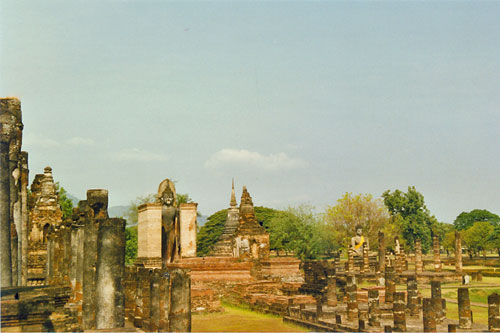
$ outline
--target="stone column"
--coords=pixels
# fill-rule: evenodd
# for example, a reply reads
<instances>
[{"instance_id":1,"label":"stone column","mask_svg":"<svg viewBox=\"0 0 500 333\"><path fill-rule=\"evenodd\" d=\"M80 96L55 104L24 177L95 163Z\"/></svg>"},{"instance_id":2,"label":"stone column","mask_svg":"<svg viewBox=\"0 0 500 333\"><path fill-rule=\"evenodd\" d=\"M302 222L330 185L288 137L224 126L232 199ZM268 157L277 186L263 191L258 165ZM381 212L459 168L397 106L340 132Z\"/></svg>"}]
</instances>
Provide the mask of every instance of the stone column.
<instances>
[{"instance_id":1,"label":"stone column","mask_svg":"<svg viewBox=\"0 0 500 333\"><path fill-rule=\"evenodd\" d=\"M415 242L415 269L416 273L420 273L424 271L423 270L422 251L421 242L418 238Z\"/></svg>"},{"instance_id":2,"label":"stone column","mask_svg":"<svg viewBox=\"0 0 500 333\"><path fill-rule=\"evenodd\" d=\"M461 236L460 232L458 230L456 231L455 232L455 264L456 272L461 273L462 271L462 253Z\"/></svg>"},{"instance_id":3,"label":"stone column","mask_svg":"<svg viewBox=\"0 0 500 333\"><path fill-rule=\"evenodd\" d=\"M66 285L71 285L70 275L72 256L71 233L72 235L71 226L71 222L67 220L64 224L62 239L63 245L63 271L62 282Z\"/></svg>"},{"instance_id":4,"label":"stone column","mask_svg":"<svg viewBox=\"0 0 500 333\"><path fill-rule=\"evenodd\" d=\"M436 332L436 322L435 313L433 310L432 298L424 298L423 301L423 331L426 332Z\"/></svg>"},{"instance_id":5,"label":"stone column","mask_svg":"<svg viewBox=\"0 0 500 333\"><path fill-rule=\"evenodd\" d=\"M440 322L444 319L443 306L441 294L441 282L436 280L432 280L431 283L431 297L433 308L434 314L435 312L436 322Z\"/></svg>"},{"instance_id":6,"label":"stone column","mask_svg":"<svg viewBox=\"0 0 500 333\"><path fill-rule=\"evenodd\" d=\"M45 284L47 285L52 284L53 270L53 263L54 241L54 236L53 229L54 228L50 227L47 233L47 246L46 263L45 274L46 272L45 279Z\"/></svg>"},{"instance_id":7,"label":"stone column","mask_svg":"<svg viewBox=\"0 0 500 333\"><path fill-rule=\"evenodd\" d=\"M379 259L378 268L379 272L384 272L385 266L385 237L383 232L379 232L378 234L379 246Z\"/></svg>"},{"instance_id":8,"label":"stone column","mask_svg":"<svg viewBox=\"0 0 500 333\"><path fill-rule=\"evenodd\" d=\"M0 110L2 119L1 127L0 158L0 167L2 171L0 175L0 242L1 256L0 260L1 266L1 283L2 287L12 286L12 266L11 243L11 225L10 202L10 174L4 170L9 170L9 137L4 135L4 125L3 120L4 112L2 99L2 109Z\"/></svg>"},{"instance_id":9,"label":"stone column","mask_svg":"<svg viewBox=\"0 0 500 333\"><path fill-rule=\"evenodd\" d=\"M369 262L369 257L368 248L366 245L366 243L364 243L363 246L363 272L368 272L370 271Z\"/></svg>"},{"instance_id":10,"label":"stone column","mask_svg":"<svg viewBox=\"0 0 500 333\"><path fill-rule=\"evenodd\" d=\"M142 328L143 314L143 285L144 277L143 277L145 270L144 268L138 268L136 275L136 281L137 287L135 297L135 308L133 321L135 327Z\"/></svg>"},{"instance_id":11,"label":"stone column","mask_svg":"<svg viewBox=\"0 0 500 333\"><path fill-rule=\"evenodd\" d=\"M137 280L137 266L126 266L125 269L124 290L125 294L125 314L128 320L133 322L134 318L135 310L135 301L138 287Z\"/></svg>"},{"instance_id":12,"label":"stone column","mask_svg":"<svg viewBox=\"0 0 500 333\"><path fill-rule=\"evenodd\" d=\"M12 285L14 286L18 286L18 235L15 224L11 222L11 243L12 269L11 267L12 275Z\"/></svg>"},{"instance_id":13,"label":"stone column","mask_svg":"<svg viewBox=\"0 0 500 333\"><path fill-rule=\"evenodd\" d=\"M151 297L150 302L150 325L149 330L154 332L160 330L160 304L162 296L160 292L161 274L162 269L154 269L151 276L150 283L150 293Z\"/></svg>"},{"instance_id":14,"label":"stone column","mask_svg":"<svg viewBox=\"0 0 500 333\"><path fill-rule=\"evenodd\" d=\"M29 230L28 232L29 224L28 197L28 193L27 189L29 180L28 157L28 153L22 150L21 155L21 219L22 223L21 232L22 245L21 252L22 257L21 278L21 283L23 286L27 286L28 272L28 251L29 247L28 244Z\"/></svg>"},{"instance_id":15,"label":"stone column","mask_svg":"<svg viewBox=\"0 0 500 333\"><path fill-rule=\"evenodd\" d=\"M148 268L139 268L139 287L141 290L140 296L142 305L141 306L141 325L142 329L146 332L150 330L150 319L151 313L150 311L151 307L150 302L151 304L151 292L150 283L152 272L152 270Z\"/></svg>"},{"instance_id":16,"label":"stone column","mask_svg":"<svg viewBox=\"0 0 500 333\"><path fill-rule=\"evenodd\" d=\"M418 316L419 314L418 288L418 286L417 281L415 276L408 276L407 279L407 303L409 311L410 316Z\"/></svg>"},{"instance_id":17,"label":"stone column","mask_svg":"<svg viewBox=\"0 0 500 333\"><path fill-rule=\"evenodd\" d=\"M119 218L101 219L99 226L97 242L97 254L98 252L96 275L97 279L96 286L96 329L107 329L124 327L124 320L125 316L124 309L124 292L122 282L124 275L125 249L125 220Z\"/></svg>"},{"instance_id":18,"label":"stone column","mask_svg":"<svg viewBox=\"0 0 500 333\"><path fill-rule=\"evenodd\" d=\"M393 303L394 299L394 294L396 289L394 267L392 266L386 266L385 273L385 303Z\"/></svg>"},{"instance_id":19,"label":"stone column","mask_svg":"<svg viewBox=\"0 0 500 333\"><path fill-rule=\"evenodd\" d=\"M169 316L170 324L170 332L191 332L191 297L190 293L191 287L191 280L188 271L184 269L174 269L170 271L170 284L171 282L170 291L171 298L170 301L170 312Z\"/></svg>"},{"instance_id":20,"label":"stone column","mask_svg":"<svg viewBox=\"0 0 500 333\"><path fill-rule=\"evenodd\" d=\"M350 249L348 250L348 254L347 271L350 272L354 272L355 268L354 267L354 255L352 250Z\"/></svg>"},{"instance_id":21,"label":"stone column","mask_svg":"<svg viewBox=\"0 0 500 333\"><path fill-rule=\"evenodd\" d=\"M166 269L162 269L162 274L160 282L160 293L161 297L160 302L160 331L168 331L170 327L170 305L171 296L170 298L171 289L170 272Z\"/></svg>"},{"instance_id":22,"label":"stone column","mask_svg":"<svg viewBox=\"0 0 500 333\"><path fill-rule=\"evenodd\" d=\"M349 320L353 320L358 319L358 315L359 309L358 311L357 294L357 287L354 275L348 275L346 276L347 282L346 290L347 294L347 316Z\"/></svg>"},{"instance_id":23,"label":"stone column","mask_svg":"<svg viewBox=\"0 0 500 333\"><path fill-rule=\"evenodd\" d=\"M333 276L329 276L327 280L327 290L326 295L327 301L327 305L332 306L332 307L337 305L336 285L336 278L334 274Z\"/></svg>"},{"instance_id":24,"label":"stone column","mask_svg":"<svg viewBox=\"0 0 500 333\"><path fill-rule=\"evenodd\" d=\"M496 293L495 293L488 296L488 331L493 332L500 332L500 296Z\"/></svg>"},{"instance_id":25,"label":"stone column","mask_svg":"<svg viewBox=\"0 0 500 333\"><path fill-rule=\"evenodd\" d=\"M433 238L433 242L434 262L434 267L436 272L441 272L441 268L440 251L439 237L438 236L434 236Z\"/></svg>"},{"instance_id":26,"label":"stone column","mask_svg":"<svg viewBox=\"0 0 500 333\"><path fill-rule=\"evenodd\" d=\"M394 321L394 331L399 332L406 332L406 328L405 301L405 293L403 292L395 292L394 295L393 311Z\"/></svg>"},{"instance_id":27,"label":"stone column","mask_svg":"<svg viewBox=\"0 0 500 333\"><path fill-rule=\"evenodd\" d=\"M369 325L375 327L380 327L380 315L379 298L379 294L378 290L374 289L369 289L368 292L368 301Z\"/></svg>"},{"instance_id":28,"label":"stone column","mask_svg":"<svg viewBox=\"0 0 500 333\"><path fill-rule=\"evenodd\" d=\"M458 290L458 301L459 323L459 328L464 329L470 329L472 326L472 315L469 296L469 289L461 286Z\"/></svg>"}]
</instances>

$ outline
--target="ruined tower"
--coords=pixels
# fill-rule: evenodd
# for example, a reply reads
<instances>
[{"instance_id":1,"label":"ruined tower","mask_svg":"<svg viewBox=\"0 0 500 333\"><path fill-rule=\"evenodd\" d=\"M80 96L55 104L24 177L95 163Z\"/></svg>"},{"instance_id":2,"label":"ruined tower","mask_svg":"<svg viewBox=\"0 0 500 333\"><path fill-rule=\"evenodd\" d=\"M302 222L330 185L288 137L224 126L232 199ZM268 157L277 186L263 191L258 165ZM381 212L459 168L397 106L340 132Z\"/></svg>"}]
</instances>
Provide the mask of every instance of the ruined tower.
<instances>
[{"instance_id":1,"label":"ruined tower","mask_svg":"<svg viewBox=\"0 0 500 333\"><path fill-rule=\"evenodd\" d=\"M233 256L233 241L235 236L235 232L239 225L239 209L237 206L237 204L234 186L234 178L232 184L232 188L230 202L230 206L228 209L227 216L223 232L217 243L215 244L214 249L212 255L217 256Z\"/></svg>"}]
</instances>

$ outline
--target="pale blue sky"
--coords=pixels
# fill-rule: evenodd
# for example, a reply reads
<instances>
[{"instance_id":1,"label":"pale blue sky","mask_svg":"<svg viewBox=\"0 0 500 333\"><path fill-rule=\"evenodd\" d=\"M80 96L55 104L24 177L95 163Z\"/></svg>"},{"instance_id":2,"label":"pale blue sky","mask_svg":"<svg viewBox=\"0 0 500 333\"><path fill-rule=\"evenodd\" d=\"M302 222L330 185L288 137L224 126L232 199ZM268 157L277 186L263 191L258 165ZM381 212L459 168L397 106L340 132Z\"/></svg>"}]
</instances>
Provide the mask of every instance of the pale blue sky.
<instances>
[{"instance_id":1,"label":"pale blue sky","mask_svg":"<svg viewBox=\"0 0 500 333\"><path fill-rule=\"evenodd\" d=\"M314 205L320 210L334 203L345 192L370 193L377 197L385 190L405 189L411 184L424 194L428 208L441 221L452 222L460 212L480 208L500 214L500 2L193 2L143 1L3 1L1 5L1 32L0 95L21 97L25 130L24 149L30 152L30 179L47 165L53 166L54 176L69 192L83 199L88 188L107 188L110 192L110 205L127 204L138 195L155 192L162 178L177 179L177 192L189 193L205 215L228 206L232 176L240 194L242 185L247 185L255 204L278 208L305 203Z\"/></svg>"}]
</instances>

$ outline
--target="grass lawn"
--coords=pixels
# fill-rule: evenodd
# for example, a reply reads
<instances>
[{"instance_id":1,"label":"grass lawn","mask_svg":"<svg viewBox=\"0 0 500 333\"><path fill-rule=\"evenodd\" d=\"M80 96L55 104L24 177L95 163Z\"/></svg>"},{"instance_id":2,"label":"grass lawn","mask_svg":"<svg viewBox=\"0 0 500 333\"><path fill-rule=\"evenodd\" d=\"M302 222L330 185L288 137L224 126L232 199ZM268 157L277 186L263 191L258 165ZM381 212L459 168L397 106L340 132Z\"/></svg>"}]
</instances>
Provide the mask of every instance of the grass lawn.
<instances>
[{"instance_id":1,"label":"grass lawn","mask_svg":"<svg viewBox=\"0 0 500 333\"><path fill-rule=\"evenodd\" d=\"M192 332L309 332L304 328L286 323L283 323L282 318L278 316L258 313L253 311L224 304L225 312L212 314L192 314Z\"/></svg>"},{"instance_id":2,"label":"grass lawn","mask_svg":"<svg viewBox=\"0 0 500 333\"><path fill-rule=\"evenodd\" d=\"M488 309L486 308L471 306L471 308L473 315L473 320L476 324L477 323L488 325ZM458 320L458 304L455 304L447 303L446 308L446 317L451 319L455 319Z\"/></svg>"}]
</instances>

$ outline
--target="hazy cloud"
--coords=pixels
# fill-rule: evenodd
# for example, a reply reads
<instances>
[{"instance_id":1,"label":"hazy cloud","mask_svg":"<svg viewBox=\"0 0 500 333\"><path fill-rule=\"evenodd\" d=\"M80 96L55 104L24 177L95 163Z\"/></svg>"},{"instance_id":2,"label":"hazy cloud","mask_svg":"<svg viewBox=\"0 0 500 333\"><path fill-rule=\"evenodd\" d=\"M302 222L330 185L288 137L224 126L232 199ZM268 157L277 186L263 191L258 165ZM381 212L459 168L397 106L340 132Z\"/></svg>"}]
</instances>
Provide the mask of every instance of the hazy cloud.
<instances>
[{"instance_id":1,"label":"hazy cloud","mask_svg":"<svg viewBox=\"0 0 500 333\"><path fill-rule=\"evenodd\" d=\"M250 166L266 170L274 170L293 169L305 167L309 164L301 159L289 157L287 154L282 152L274 154L264 155L258 152L253 152L243 149L232 149L226 148L215 153L205 162L205 166L211 168L215 168L229 164L234 165L250 165Z\"/></svg>"},{"instance_id":2,"label":"hazy cloud","mask_svg":"<svg viewBox=\"0 0 500 333\"><path fill-rule=\"evenodd\" d=\"M168 156L152 152L138 149L139 148L133 148L131 149L125 149L118 152L112 154L112 158L116 161L141 161L145 162L158 161L166 161Z\"/></svg>"},{"instance_id":3,"label":"hazy cloud","mask_svg":"<svg viewBox=\"0 0 500 333\"><path fill-rule=\"evenodd\" d=\"M47 148L52 148L59 147L60 143L50 138L39 136L35 134L30 133L26 133L23 137L23 145L34 147Z\"/></svg>"},{"instance_id":4,"label":"hazy cloud","mask_svg":"<svg viewBox=\"0 0 500 333\"><path fill-rule=\"evenodd\" d=\"M89 138L77 137L73 137L65 142L67 143L67 144L75 146L89 146L94 144L95 143L94 140L93 140Z\"/></svg>"}]
</instances>

